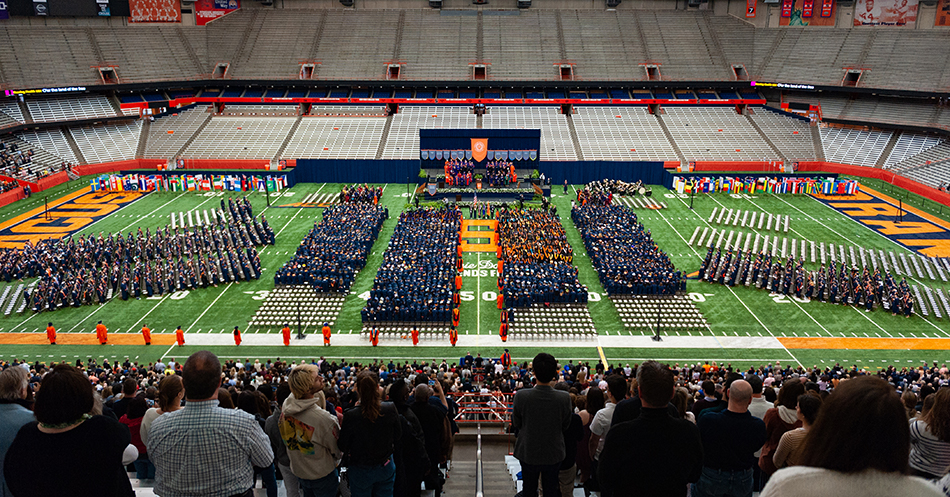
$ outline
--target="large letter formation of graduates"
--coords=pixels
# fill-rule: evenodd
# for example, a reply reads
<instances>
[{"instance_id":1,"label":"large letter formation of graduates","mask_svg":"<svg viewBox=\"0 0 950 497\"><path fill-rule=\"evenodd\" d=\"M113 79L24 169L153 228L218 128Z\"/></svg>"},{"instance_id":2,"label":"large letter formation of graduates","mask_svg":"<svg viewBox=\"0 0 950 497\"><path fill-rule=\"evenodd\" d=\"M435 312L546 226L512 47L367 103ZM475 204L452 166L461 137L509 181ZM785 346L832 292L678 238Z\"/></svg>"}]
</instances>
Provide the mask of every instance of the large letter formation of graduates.
<instances>
[{"instance_id":1,"label":"large letter formation of graduates","mask_svg":"<svg viewBox=\"0 0 950 497\"><path fill-rule=\"evenodd\" d=\"M39 242L34 248L28 242L23 249L8 249L0 253L0 271L5 281L27 277L39 277L37 284L26 297L33 312L55 311L58 307L103 304L114 294L123 299L147 297L243 280L259 279L261 270L259 257L255 247L274 243L274 233L263 216L258 219L253 216L250 203L245 199L222 201L222 211L213 211L214 219L210 225L157 229L155 233L139 228L137 233L81 236Z\"/></svg>"},{"instance_id":2,"label":"large letter formation of graduates","mask_svg":"<svg viewBox=\"0 0 950 497\"><path fill-rule=\"evenodd\" d=\"M610 295L632 294L637 295L672 295L679 291L685 291L685 280L673 265L668 256L652 239L650 231L638 222L637 215L630 209L610 203L612 196L595 191L589 194L579 195L584 201L582 206L575 206L572 210L572 219L582 235L587 252L605 290Z\"/></svg>"},{"instance_id":3,"label":"large letter formation of graduates","mask_svg":"<svg viewBox=\"0 0 950 497\"><path fill-rule=\"evenodd\" d=\"M320 223L315 225L297 248L294 257L280 268L275 276L275 285L300 284L310 284L317 292L347 292L354 281L357 272L361 270L388 214L388 209L381 206L348 198L349 203L326 208Z\"/></svg>"},{"instance_id":4,"label":"large letter formation of graduates","mask_svg":"<svg viewBox=\"0 0 950 497\"><path fill-rule=\"evenodd\" d=\"M572 265L573 253L558 215L542 209L513 209L503 208L498 215L499 242L502 261L501 290L504 296L504 306L518 308L528 307L532 304L565 303L586 303L588 299L587 289L578 282L578 269Z\"/></svg>"},{"instance_id":5,"label":"large letter formation of graduates","mask_svg":"<svg viewBox=\"0 0 950 497\"><path fill-rule=\"evenodd\" d=\"M710 245L699 272L699 279L728 286L742 285L768 289L771 294L793 295L801 299L814 299L824 302L863 307L870 312L877 304L895 314L902 314L908 317L913 313L914 301L910 285L903 279L897 284L889 271L882 276L879 269L872 269L866 266L861 269L855 267L847 268L832 261L827 268L823 263L818 271L810 271L804 267L804 257L797 260L790 256L784 263L778 256L773 256L770 250L760 252L753 261L753 253L741 250L728 250L716 249Z\"/></svg>"},{"instance_id":6,"label":"large letter formation of graduates","mask_svg":"<svg viewBox=\"0 0 950 497\"><path fill-rule=\"evenodd\" d=\"M447 326L451 319L453 283L456 270L462 214L456 206L439 208L426 208L404 211L401 215L374 281L367 304L361 312L362 322L429 322Z\"/></svg>"}]
</instances>

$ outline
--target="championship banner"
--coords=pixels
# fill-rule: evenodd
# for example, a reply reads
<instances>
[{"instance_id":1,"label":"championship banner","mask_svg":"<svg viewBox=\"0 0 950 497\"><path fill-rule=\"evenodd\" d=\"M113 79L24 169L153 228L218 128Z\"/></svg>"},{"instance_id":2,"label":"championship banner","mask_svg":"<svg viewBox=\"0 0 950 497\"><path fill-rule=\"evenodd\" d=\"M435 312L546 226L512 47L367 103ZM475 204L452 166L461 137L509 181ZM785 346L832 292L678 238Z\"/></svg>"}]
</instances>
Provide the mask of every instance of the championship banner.
<instances>
[{"instance_id":1,"label":"championship banner","mask_svg":"<svg viewBox=\"0 0 950 497\"><path fill-rule=\"evenodd\" d=\"M4 20L9 19L9 13L7 7L7 3L4 1L0 1L0 20Z\"/></svg>"},{"instance_id":2,"label":"championship banner","mask_svg":"<svg viewBox=\"0 0 950 497\"><path fill-rule=\"evenodd\" d=\"M936 16L935 21L935 26L950 26L950 0L940 0L938 4Z\"/></svg>"},{"instance_id":3,"label":"championship banner","mask_svg":"<svg viewBox=\"0 0 950 497\"><path fill-rule=\"evenodd\" d=\"M196 25L202 26L214 20L224 16L240 8L240 0L197 0L195 3Z\"/></svg>"},{"instance_id":4,"label":"championship banner","mask_svg":"<svg viewBox=\"0 0 950 497\"><path fill-rule=\"evenodd\" d=\"M792 12L794 4L794 0L782 0L781 18L782 17L790 18L792 16Z\"/></svg>"},{"instance_id":5,"label":"championship banner","mask_svg":"<svg viewBox=\"0 0 950 497\"><path fill-rule=\"evenodd\" d=\"M814 0L803 0L802 15L803 18L811 18L813 15L814 4Z\"/></svg>"},{"instance_id":6,"label":"championship banner","mask_svg":"<svg viewBox=\"0 0 950 497\"><path fill-rule=\"evenodd\" d=\"M918 7L918 0L857 0L853 22L853 26L902 26L911 27L915 26Z\"/></svg>"},{"instance_id":7,"label":"championship banner","mask_svg":"<svg viewBox=\"0 0 950 497\"><path fill-rule=\"evenodd\" d=\"M181 9L179 0L129 0L130 13L129 22L135 23L144 22L160 22L181 23Z\"/></svg>"},{"instance_id":8,"label":"championship banner","mask_svg":"<svg viewBox=\"0 0 950 497\"><path fill-rule=\"evenodd\" d=\"M821 11L821 17L814 16L815 0L783 0L781 14L779 18L779 24L782 26L835 26L836 20L834 13L834 0L822 0Z\"/></svg>"},{"instance_id":9,"label":"championship banner","mask_svg":"<svg viewBox=\"0 0 950 497\"><path fill-rule=\"evenodd\" d=\"M756 6L757 0L747 0L747 4L746 17L749 18L754 18L756 13Z\"/></svg>"}]
</instances>

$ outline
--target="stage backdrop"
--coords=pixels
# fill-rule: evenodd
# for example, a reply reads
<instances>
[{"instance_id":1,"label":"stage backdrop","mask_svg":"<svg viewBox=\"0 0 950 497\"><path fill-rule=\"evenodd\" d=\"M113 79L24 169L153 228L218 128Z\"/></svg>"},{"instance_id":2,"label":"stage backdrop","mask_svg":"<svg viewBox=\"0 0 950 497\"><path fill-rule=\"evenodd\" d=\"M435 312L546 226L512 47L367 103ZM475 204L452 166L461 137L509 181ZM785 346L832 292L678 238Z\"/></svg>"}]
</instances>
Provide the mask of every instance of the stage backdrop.
<instances>
[{"instance_id":1,"label":"stage backdrop","mask_svg":"<svg viewBox=\"0 0 950 497\"><path fill-rule=\"evenodd\" d=\"M420 129L420 159L422 168L442 168L446 160L455 159L470 160L475 162L475 168L485 168L488 161L497 160L511 161L517 169L536 169L539 160L540 142L540 129Z\"/></svg>"}]
</instances>

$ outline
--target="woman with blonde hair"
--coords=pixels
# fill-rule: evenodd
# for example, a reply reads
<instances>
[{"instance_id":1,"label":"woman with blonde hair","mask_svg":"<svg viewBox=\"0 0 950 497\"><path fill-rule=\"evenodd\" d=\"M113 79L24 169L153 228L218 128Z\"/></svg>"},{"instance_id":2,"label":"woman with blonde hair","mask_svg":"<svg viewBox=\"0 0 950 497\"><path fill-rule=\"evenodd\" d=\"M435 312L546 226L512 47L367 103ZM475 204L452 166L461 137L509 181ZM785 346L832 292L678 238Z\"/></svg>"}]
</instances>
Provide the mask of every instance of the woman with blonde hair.
<instances>
[{"instance_id":1,"label":"woman with blonde hair","mask_svg":"<svg viewBox=\"0 0 950 497\"><path fill-rule=\"evenodd\" d=\"M359 398L359 404L345 412L339 439L339 446L344 455L344 464L348 469L350 491L353 497L376 497L393 495L395 476L395 465L393 461L394 442L402 437L401 426L396 408L391 402L382 403L378 375L370 370L364 370L358 375L356 385Z\"/></svg>"}]
</instances>

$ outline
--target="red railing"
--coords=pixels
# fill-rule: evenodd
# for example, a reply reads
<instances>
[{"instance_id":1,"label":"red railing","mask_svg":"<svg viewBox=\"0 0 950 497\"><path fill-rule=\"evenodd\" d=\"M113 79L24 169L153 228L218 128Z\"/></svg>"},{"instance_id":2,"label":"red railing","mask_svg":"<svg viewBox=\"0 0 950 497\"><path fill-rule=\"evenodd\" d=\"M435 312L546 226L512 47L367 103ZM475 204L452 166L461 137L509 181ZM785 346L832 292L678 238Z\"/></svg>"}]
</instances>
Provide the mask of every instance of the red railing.
<instances>
[{"instance_id":1,"label":"red railing","mask_svg":"<svg viewBox=\"0 0 950 497\"><path fill-rule=\"evenodd\" d=\"M451 393L459 407L459 411L455 418L456 423L460 424L494 423L507 426L511 419L511 412L513 405L513 394L506 394L498 392L486 393Z\"/></svg>"}]
</instances>

